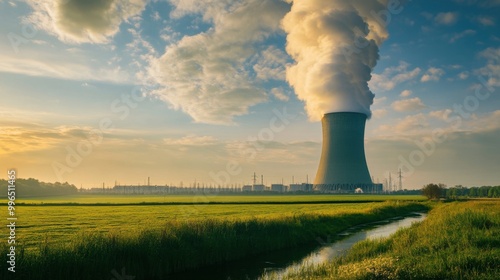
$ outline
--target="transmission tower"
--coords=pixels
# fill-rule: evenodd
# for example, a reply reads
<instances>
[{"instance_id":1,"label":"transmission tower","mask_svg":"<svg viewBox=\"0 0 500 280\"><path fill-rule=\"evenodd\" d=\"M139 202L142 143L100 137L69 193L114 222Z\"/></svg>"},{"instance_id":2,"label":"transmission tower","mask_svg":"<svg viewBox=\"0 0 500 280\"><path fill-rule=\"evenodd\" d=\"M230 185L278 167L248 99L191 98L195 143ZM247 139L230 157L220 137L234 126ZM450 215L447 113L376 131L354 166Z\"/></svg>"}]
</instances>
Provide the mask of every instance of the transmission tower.
<instances>
[{"instance_id":1,"label":"transmission tower","mask_svg":"<svg viewBox=\"0 0 500 280\"><path fill-rule=\"evenodd\" d=\"M402 182L402 178L403 178L401 169L399 169L398 175L399 183L398 187L401 192L403 189Z\"/></svg>"}]
</instances>

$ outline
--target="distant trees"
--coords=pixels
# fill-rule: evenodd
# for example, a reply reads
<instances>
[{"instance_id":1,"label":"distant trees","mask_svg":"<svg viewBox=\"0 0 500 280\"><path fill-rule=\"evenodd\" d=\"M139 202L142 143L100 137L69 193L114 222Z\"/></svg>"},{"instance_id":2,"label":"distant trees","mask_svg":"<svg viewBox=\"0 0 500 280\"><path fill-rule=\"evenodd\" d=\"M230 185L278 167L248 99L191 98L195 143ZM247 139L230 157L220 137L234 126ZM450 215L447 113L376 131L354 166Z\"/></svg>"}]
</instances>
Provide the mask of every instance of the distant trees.
<instances>
[{"instance_id":1,"label":"distant trees","mask_svg":"<svg viewBox=\"0 0 500 280\"><path fill-rule=\"evenodd\" d=\"M470 188L469 191L469 197L477 197L477 189L475 188Z\"/></svg>"},{"instance_id":2,"label":"distant trees","mask_svg":"<svg viewBox=\"0 0 500 280\"><path fill-rule=\"evenodd\" d=\"M490 188L488 192L488 197L492 198L493 197L499 197L499 195L500 189L499 191L497 187L493 187L495 188Z\"/></svg>"},{"instance_id":3,"label":"distant trees","mask_svg":"<svg viewBox=\"0 0 500 280\"><path fill-rule=\"evenodd\" d=\"M461 185L457 185L454 187L448 188L446 191L446 198L452 199L465 198L500 198L500 186L490 186L472 187L468 188Z\"/></svg>"},{"instance_id":4,"label":"distant trees","mask_svg":"<svg viewBox=\"0 0 500 280\"><path fill-rule=\"evenodd\" d=\"M66 182L64 183L57 182L55 183L51 183L41 182L36 179L32 178L25 179L17 178L15 183L16 189L16 198L39 196L69 195L77 193L77 188L73 185ZM7 193L8 182L4 179L0 179L0 193Z\"/></svg>"},{"instance_id":5,"label":"distant trees","mask_svg":"<svg viewBox=\"0 0 500 280\"><path fill-rule=\"evenodd\" d=\"M426 185L422 190L422 194L428 198L431 199L438 199L442 197L444 193L445 185L441 184L431 184L433 183Z\"/></svg>"}]
</instances>

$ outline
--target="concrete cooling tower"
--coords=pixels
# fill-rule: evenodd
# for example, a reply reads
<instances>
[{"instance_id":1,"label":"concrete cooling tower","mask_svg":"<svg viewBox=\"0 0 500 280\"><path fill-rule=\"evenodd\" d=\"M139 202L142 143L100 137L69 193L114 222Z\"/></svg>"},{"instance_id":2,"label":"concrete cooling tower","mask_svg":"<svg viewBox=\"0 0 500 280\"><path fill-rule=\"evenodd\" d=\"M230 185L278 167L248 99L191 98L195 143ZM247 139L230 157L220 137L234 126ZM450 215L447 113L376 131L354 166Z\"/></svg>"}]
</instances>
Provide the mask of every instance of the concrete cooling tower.
<instances>
[{"instance_id":1,"label":"concrete cooling tower","mask_svg":"<svg viewBox=\"0 0 500 280\"><path fill-rule=\"evenodd\" d=\"M322 120L323 137L322 152L319 166L314 183L314 189L324 192L341 193L354 193L359 188L366 193L382 192L382 185L373 183L370 176L365 157L364 144L364 133L367 116L361 113L347 112L341 112L337 113L329 113L325 114Z\"/></svg>"}]
</instances>

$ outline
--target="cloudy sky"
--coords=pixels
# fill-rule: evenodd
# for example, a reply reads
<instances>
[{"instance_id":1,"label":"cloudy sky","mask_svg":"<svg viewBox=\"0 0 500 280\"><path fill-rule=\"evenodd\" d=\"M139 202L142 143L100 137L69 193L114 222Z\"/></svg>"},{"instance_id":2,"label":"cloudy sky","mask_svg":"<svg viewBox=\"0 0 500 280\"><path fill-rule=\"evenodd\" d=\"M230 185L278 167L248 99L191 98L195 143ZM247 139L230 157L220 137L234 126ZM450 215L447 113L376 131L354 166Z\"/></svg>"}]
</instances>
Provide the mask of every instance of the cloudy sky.
<instances>
[{"instance_id":1,"label":"cloudy sky","mask_svg":"<svg viewBox=\"0 0 500 280\"><path fill-rule=\"evenodd\" d=\"M0 34L0 139L1 169L16 168L20 177L32 177L47 181L67 181L81 187L121 184L143 184L149 175L152 184L190 184L194 182L240 184L250 183L253 173L263 174L265 183L300 181L314 180L321 149L321 126L318 120L325 111L341 111L347 107L371 115L366 128L366 154L371 176L380 182L401 168L404 173L404 187L412 189L431 182L453 185L492 185L500 182L500 0L408 1L399 5L387 5L386 1L353 1L354 8L344 0L320 1L243 0L20 0L16 1L0 0ZM346 67L339 60L345 42L361 38L363 57ZM327 93L343 91L355 93L359 102L352 105L341 96ZM361 35L347 32L357 25Z\"/></svg>"}]
</instances>

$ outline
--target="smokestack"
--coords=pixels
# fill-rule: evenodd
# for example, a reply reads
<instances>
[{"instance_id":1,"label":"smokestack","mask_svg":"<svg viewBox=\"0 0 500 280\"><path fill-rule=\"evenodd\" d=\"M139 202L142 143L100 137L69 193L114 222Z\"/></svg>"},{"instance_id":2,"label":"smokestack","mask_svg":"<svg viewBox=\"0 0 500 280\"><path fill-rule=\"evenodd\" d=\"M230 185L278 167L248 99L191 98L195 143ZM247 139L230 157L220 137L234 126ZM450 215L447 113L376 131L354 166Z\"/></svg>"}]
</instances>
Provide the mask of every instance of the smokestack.
<instances>
[{"instance_id":1,"label":"smokestack","mask_svg":"<svg viewBox=\"0 0 500 280\"><path fill-rule=\"evenodd\" d=\"M364 133L367 116L365 114L352 112L326 113L322 119L323 137L322 152L319 166L316 177L314 181L314 189L329 192L351 192L358 188L373 190L373 183L370 176L366 161L364 147Z\"/></svg>"}]
</instances>

